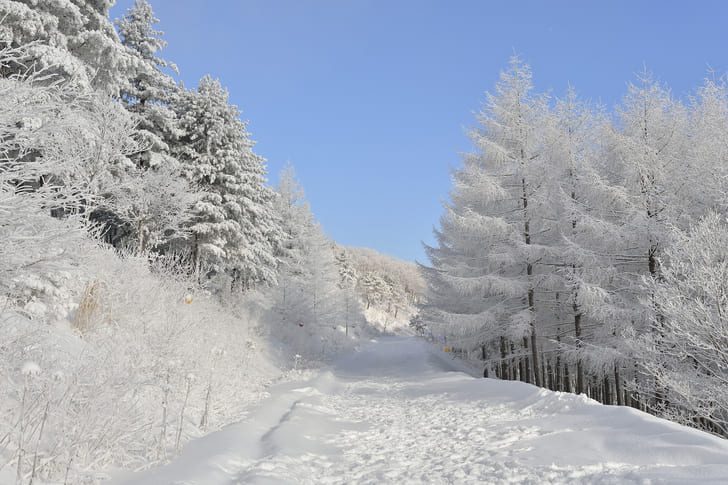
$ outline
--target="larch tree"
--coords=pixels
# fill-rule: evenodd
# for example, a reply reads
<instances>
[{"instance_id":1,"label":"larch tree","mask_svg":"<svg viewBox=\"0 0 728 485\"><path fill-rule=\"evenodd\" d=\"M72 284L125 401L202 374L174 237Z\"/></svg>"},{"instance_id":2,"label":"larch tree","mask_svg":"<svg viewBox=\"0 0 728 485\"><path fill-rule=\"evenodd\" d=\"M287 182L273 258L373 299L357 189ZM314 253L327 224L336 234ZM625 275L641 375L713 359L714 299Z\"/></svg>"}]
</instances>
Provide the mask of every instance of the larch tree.
<instances>
[{"instance_id":1,"label":"larch tree","mask_svg":"<svg viewBox=\"0 0 728 485\"><path fill-rule=\"evenodd\" d=\"M556 375L557 389L570 388L570 383L564 381L561 365L566 357L566 363L575 365L576 373L574 381L576 394L587 392L587 372L593 377L608 383L613 373L617 396L621 396L619 364L621 358L615 344L616 323L623 320L612 294L616 272L614 256L622 246L623 233L619 215L625 206L625 192L611 183L601 169L599 159L601 155L597 138L602 121L589 106L579 100L573 88L569 88L565 97L556 101L553 113L548 154L550 160L551 186L549 190L555 209L553 216L557 223L553 228L558 235L555 249L549 258L555 278L553 303L557 317L556 327L552 333L557 341Z\"/></svg>"},{"instance_id":2,"label":"larch tree","mask_svg":"<svg viewBox=\"0 0 728 485\"><path fill-rule=\"evenodd\" d=\"M655 295L646 295L643 279L660 280L662 252L670 245L669 224L685 225L689 219L695 176L694 168L685 162L688 158L688 122L686 108L645 70L637 77L637 83L629 83L627 96L617 109L618 125L613 128L609 149L612 161L620 173L619 183L626 189L630 203L623 216L624 233L629 240L628 249L622 256L623 277L619 296L624 306L630 309L632 327L625 336L634 333L659 340L662 333L649 324L653 318L663 319L657 312ZM635 375L631 388L639 388L644 396L642 405L659 406L664 405L663 390L656 388L656 380Z\"/></svg>"},{"instance_id":3,"label":"larch tree","mask_svg":"<svg viewBox=\"0 0 728 485\"><path fill-rule=\"evenodd\" d=\"M709 75L693 97L690 107L689 120L689 154L688 159L693 170L702 176L690 186L692 203L689 214L691 219L697 219L708 210L715 210L724 213L728 207L726 196L728 191L728 135L728 91L725 78L717 79Z\"/></svg>"},{"instance_id":4,"label":"larch tree","mask_svg":"<svg viewBox=\"0 0 728 485\"><path fill-rule=\"evenodd\" d=\"M516 346L522 346L525 355L519 354L519 374L521 379L541 385L542 379L539 351L537 293L542 279L536 268L547 250L544 235L549 232L546 224L549 201L541 182L548 168L545 164L542 123L546 108L545 99L532 95L531 72L529 67L514 55L506 72L502 72L493 94L488 93L486 102L478 116L478 125L470 134L477 152L466 157L460 169L454 172L451 199L441 220L441 231L435 233L440 247L427 249L435 271L429 279L439 280L435 287L450 287L460 300L469 302L461 320L476 326L504 329L499 336L504 337L498 344L503 360L507 350L514 351Z\"/></svg>"},{"instance_id":5,"label":"larch tree","mask_svg":"<svg viewBox=\"0 0 728 485\"><path fill-rule=\"evenodd\" d=\"M663 414L674 420L726 436L728 432L728 316L728 226L724 217L713 212L706 215L685 232L672 226L672 244L665 252L664 257L669 263L662 268L660 280L650 280L650 289L653 293L657 309L651 324L660 335L654 345L646 346L642 364L656 380L670 404L663 410Z\"/></svg>"}]
</instances>

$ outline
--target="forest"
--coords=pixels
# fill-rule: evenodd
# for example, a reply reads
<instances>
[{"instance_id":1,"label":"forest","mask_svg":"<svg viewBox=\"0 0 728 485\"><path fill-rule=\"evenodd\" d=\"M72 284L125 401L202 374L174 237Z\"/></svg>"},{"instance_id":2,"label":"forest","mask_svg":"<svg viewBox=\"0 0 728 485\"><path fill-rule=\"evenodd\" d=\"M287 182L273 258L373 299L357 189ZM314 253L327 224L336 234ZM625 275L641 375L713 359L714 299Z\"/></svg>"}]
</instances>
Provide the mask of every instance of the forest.
<instances>
[{"instance_id":1,"label":"forest","mask_svg":"<svg viewBox=\"0 0 728 485\"><path fill-rule=\"evenodd\" d=\"M485 362L485 375L526 382L558 391L584 393L605 404L626 405L728 437L727 344L728 227L725 220L728 167L728 98L724 79L710 74L685 105L645 69L630 84L622 103L612 110L580 100L573 87L562 100L533 92L531 68L515 55L482 106L470 135L475 148L452 173L452 188L436 231L437 244L427 248L432 265L422 269L428 283L428 299L420 319L457 352Z\"/></svg>"},{"instance_id":2,"label":"forest","mask_svg":"<svg viewBox=\"0 0 728 485\"><path fill-rule=\"evenodd\" d=\"M452 185L425 265L404 262L368 248L345 247L330 239L315 217L292 165L286 165L273 186L239 109L220 80L205 75L192 90L174 79L179 67L161 56L166 42L148 1L139 0L118 20L108 18L114 0L8 0L0 4L0 279L0 480L12 476L17 482L96 483L108 468L141 470L178 456L187 441L238 420L272 383L295 377L357 347L373 335L396 331L416 332L482 369L484 377L522 381L556 391L584 394L604 404L629 406L728 438L728 206L728 93L724 78L709 74L688 100L680 100L645 68L631 83L620 106L604 107L582 100L572 88L562 100L534 91L529 64L514 56L486 98L469 133L473 148L451 172Z\"/></svg>"}]
</instances>

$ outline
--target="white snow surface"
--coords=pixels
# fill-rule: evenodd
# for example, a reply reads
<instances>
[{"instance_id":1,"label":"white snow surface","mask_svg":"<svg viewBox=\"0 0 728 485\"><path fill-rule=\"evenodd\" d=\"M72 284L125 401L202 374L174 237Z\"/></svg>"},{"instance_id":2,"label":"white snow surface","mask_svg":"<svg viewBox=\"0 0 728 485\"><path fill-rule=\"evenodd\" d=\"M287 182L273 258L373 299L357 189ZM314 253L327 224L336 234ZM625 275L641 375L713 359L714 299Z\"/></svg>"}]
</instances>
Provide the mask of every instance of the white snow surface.
<instances>
[{"instance_id":1,"label":"white snow surface","mask_svg":"<svg viewBox=\"0 0 728 485\"><path fill-rule=\"evenodd\" d=\"M368 344L305 381L289 382L269 388L269 395L242 421L189 443L180 458L163 467L136 474L115 477L114 485L212 484L457 483L555 483L638 484L728 483L728 441L626 407L604 406L583 396L549 391L522 383L479 378L468 374L466 367L422 340L411 337L383 337Z\"/></svg>"}]
</instances>

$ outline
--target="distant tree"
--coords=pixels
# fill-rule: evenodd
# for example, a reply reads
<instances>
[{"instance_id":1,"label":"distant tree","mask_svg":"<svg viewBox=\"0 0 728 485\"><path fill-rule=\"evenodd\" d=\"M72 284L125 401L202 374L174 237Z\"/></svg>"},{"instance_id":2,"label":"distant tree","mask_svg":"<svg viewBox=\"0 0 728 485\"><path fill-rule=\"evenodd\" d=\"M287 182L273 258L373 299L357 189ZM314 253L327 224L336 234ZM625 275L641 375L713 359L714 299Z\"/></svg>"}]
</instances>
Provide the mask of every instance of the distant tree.
<instances>
[{"instance_id":1,"label":"distant tree","mask_svg":"<svg viewBox=\"0 0 728 485\"><path fill-rule=\"evenodd\" d=\"M335 257L339 269L340 279L341 277L340 286L343 288L351 288L355 287L359 277L358 271L356 270L355 263L350 253L343 247L335 243L333 245Z\"/></svg>"},{"instance_id":2,"label":"distant tree","mask_svg":"<svg viewBox=\"0 0 728 485\"><path fill-rule=\"evenodd\" d=\"M368 301L369 306L375 304L394 318L398 318L400 309L413 314L415 302L424 297L425 284L416 264L404 261L368 248L349 247L338 251L341 269L352 265L347 271L353 271L355 275L355 286L362 301Z\"/></svg>"},{"instance_id":3,"label":"distant tree","mask_svg":"<svg viewBox=\"0 0 728 485\"><path fill-rule=\"evenodd\" d=\"M288 163L280 173L275 206L280 216L283 235L279 252L281 260L274 310L282 326L278 331L283 339L288 341L300 352L310 352L314 350L318 339L326 340L327 346L339 345L336 330L338 326L343 324L346 335L350 326L362 321L361 311L353 295L353 288L343 280L336 259L334 246L324 233L320 225L315 221L295 174L293 167Z\"/></svg>"},{"instance_id":4,"label":"distant tree","mask_svg":"<svg viewBox=\"0 0 728 485\"><path fill-rule=\"evenodd\" d=\"M334 255L340 278L339 287L345 292L345 332L348 336L352 322L356 320L355 316L360 316L361 314L359 302L355 293L356 288L359 276L351 256L347 250L333 242L333 247Z\"/></svg>"},{"instance_id":5,"label":"distant tree","mask_svg":"<svg viewBox=\"0 0 728 485\"><path fill-rule=\"evenodd\" d=\"M361 287L365 296L366 308L369 309L372 304L379 304L385 302L390 296L390 288L385 279L374 272L368 272L359 279L359 284Z\"/></svg>"}]
</instances>

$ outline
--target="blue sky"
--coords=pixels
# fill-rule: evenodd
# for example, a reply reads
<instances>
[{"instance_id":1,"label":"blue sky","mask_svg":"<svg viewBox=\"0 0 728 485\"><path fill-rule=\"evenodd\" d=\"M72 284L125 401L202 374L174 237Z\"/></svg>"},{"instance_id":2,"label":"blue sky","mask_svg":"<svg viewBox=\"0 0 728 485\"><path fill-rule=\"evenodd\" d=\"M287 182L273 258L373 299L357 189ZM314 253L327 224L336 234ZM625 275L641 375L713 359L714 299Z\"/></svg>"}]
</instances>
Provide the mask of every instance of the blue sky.
<instances>
[{"instance_id":1,"label":"blue sky","mask_svg":"<svg viewBox=\"0 0 728 485\"><path fill-rule=\"evenodd\" d=\"M193 88L206 73L220 79L248 121L258 154L266 158L271 184L287 160L294 165L314 212L328 234L340 244L369 247L406 260L426 262L420 241L432 243L432 229L437 223L450 186L449 169L459 164L459 153L471 149L464 130L471 125L486 91L491 90L514 51L532 65L536 91L562 96L570 82L582 96L612 107L626 94L626 84L645 65L678 96L684 97L701 84L709 66L720 76L728 71L728 1L626 1L322 0L149 0L169 44L161 56L178 64L184 85ZM121 17L134 0L118 0L110 18Z\"/></svg>"}]
</instances>

